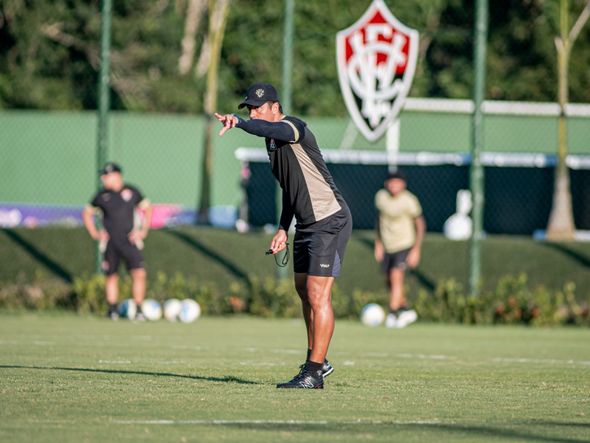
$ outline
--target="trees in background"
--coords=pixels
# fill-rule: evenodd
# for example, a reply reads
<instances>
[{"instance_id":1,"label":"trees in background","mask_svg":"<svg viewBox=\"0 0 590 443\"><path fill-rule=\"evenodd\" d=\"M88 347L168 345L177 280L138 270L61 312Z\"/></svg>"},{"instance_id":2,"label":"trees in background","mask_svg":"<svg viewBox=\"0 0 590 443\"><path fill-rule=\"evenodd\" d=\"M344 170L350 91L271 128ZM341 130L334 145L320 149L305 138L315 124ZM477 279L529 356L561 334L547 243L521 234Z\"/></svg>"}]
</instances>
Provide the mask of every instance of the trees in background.
<instances>
[{"instance_id":1,"label":"trees in background","mask_svg":"<svg viewBox=\"0 0 590 443\"><path fill-rule=\"evenodd\" d=\"M96 80L98 67L100 16L100 0L4 0L0 5L0 108L39 109L96 109ZM201 0L118 0L114 2L112 66L113 109L134 111L197 113L203 111L206 85L208 2ZM556 20L553 2L545 0L494 0L490 5L490 18L486 99L554 101L557 94L557 59L553 41ZM388 5L400 20L421 32L419 65L411 95L417 97L469 98L472 87L472 52L473 2L466 0L386 0ZM369 5L370 0L298 0L295 9L293 89L293 112L305 115L346 115L338 84L335 59L335 33L356 21ZM233 0L230 7L218 75L220 106L229 111L234 109L247 85L259 79L281 85L282 2L274 0ZM587 27L581 30L569 67L570 101L590 102L588 67L590 63L590 31ZM586 0L571 0L573 8L581 9Z\"/></svg>"}]
</instances>

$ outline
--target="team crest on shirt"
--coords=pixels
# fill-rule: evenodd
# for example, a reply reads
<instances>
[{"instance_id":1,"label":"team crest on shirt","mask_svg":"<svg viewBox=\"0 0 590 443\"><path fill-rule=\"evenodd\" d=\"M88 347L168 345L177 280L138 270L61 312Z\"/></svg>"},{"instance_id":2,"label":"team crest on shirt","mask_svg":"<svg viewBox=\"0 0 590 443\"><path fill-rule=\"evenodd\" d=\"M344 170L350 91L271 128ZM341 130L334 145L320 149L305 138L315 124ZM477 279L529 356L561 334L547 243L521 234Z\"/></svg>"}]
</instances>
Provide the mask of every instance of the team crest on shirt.
<instances>
[{"instance_id":1,"label":"team crest on shirt","mask_svg":"<svg viewBox=\"0 0 590 443\"><path fill-rule=\"evenodd\" d=\"M360 132L370 141L374 141L381 137L396 118L400 111L411 86L416 66L418 54L419 33L400 22L391 12L382 0L374 0L362 17L353 25L337 33L337 62L340 86L349 114Z\"/></svg>"},{"instance_id":2,"label":"team crest on shirt","mask_svg":"<svg viewBox=\"0 0 590 443\"><path fill-rule=\"evenodd\" d=\"M133 194L131 190L126 188L124 189L123 189L121 193L121 197L124 201L129 202L132 198Z\"/></svg>"}]
</instances>

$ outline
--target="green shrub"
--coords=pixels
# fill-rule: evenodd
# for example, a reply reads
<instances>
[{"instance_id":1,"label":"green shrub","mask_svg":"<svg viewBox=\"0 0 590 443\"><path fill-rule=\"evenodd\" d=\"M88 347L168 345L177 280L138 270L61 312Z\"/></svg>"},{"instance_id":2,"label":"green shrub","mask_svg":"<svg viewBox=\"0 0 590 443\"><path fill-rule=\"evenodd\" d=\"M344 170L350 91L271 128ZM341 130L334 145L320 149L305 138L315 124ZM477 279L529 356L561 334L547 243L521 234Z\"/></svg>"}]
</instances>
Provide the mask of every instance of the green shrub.
<instances>
[{"instance_id":1,"label":"green shrub","mask_svg":"<svg viewBox=\"0 0 590 443\"><path fill-rule=\"evenodd\" d=\"M74 279L73 286L72 308L81 313L91 313L102 314L106 312L107 306L105 298L105 284L104 277L99 275L94 275L89 277L85 276ZM126 298L123 290L120 291L120 299Z\"/></svg>"},{"instance_id":2,"label":"green shrub","mask_svg":"<svg viewBox=\"0 0 590 443\"><path fill-rule=\"evenodd\" d=\"M551 291L541 286L532 288L525 274L502 277L494 290L485 292L477 297L471 297L457 281L450 279L440 281L432 294L422 290L412 303L421 320L439 322L470 324L519 324L540 326L555 325L581 325L590 326L589 298L576 297L576 284L566 283L560 291ZM300 301L292 281L250 276L246 282L232 282L227 290L222 291L216 285L177 273L170 276L159 272L147 290L147 297L163 302L171 298L196 300L200 304L204 315L225 315L235 313L244 313L264 317L301 317ZM0 287L0 309L69 309L82 313L105 314L107 307L104 295L105 289L105 277L98 275L85 275L68 284L60 280L47 279L44 275L37 275L33 282L20 282ZM332 299L334 312L337 318L357 318L363 306L369 303L377 303L386 308L388 304L387 291L373 292L355 288L342 288L334 284ZM120 301L131 297L131 278L127 276L120 280Z\"/></svg>"},{"instance_id":3,"label":"green shrub","mask_svg":"<svg viewBox=\"0 0 590 443\"><path fill-rule=\"evenodd\" d=\"M253 275L249 280L250 284L248 301L249 313L264 317L296 317L301 315L301 307L298 295L291 280L277 280L269 277L261 279Z\"/></svg>"},{"instance_id":4,"label":"green shrub","mask_svg":"<svg viewBox=\"0 0 590 443\"><path fill-rule=\"evenodd\" d=\"M453 280L448 280L440 283L432 295L422 291L416 299L414 306L420 318L425 320L469 324L520 324L541 326L570 324L589 325L588 301L578 301L575 296L575 284L566 282L563 289L554 293L542 286L531 288L525 273L514 276L506 276L499 281L495 290L487 292L477 297L467 295L462 287Z\"/></svg>"},{"instance_id":5,"label":"green shrub","mask_svg":"<svg viewBox=\"0 0 590 443\"><path fill-rule=\"evenodd\" d=\"M0 286L0 308L5 309L30 309L35 310L40 309L69 308L72 303L72 293L71 286L61 280L52 279L48 279L42 274L37 274L32 282L21 282Z\"/></svg>"}]
</instances>

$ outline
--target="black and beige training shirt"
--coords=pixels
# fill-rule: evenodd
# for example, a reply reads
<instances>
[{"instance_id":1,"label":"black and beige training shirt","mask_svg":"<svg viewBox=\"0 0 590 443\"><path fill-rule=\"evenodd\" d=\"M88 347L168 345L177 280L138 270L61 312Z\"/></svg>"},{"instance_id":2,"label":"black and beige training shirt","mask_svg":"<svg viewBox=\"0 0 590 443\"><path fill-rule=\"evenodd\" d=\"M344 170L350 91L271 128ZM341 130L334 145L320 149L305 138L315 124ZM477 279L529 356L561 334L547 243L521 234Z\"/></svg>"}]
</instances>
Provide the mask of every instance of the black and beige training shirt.
<instances>
[{"instance_id":1,"label":"black and beige training shirt","mask_svg":"<svg viewBox=\"0 0 590 443\"><path fill-rule=\"evenodd\" d=\"M323 158L314 135L308 128L305 122L295 117L287 116L277 122L271 122L257 119L245 121L238 116L238 127L254 135L265 137L266 147L273 175L278 181L282 190L282 210L280 224L281 229L288 230L293 217L296 217L298 227L305 227L324 219L346 208L346 204L335 184Z\"/></svg>"}]
</instances>

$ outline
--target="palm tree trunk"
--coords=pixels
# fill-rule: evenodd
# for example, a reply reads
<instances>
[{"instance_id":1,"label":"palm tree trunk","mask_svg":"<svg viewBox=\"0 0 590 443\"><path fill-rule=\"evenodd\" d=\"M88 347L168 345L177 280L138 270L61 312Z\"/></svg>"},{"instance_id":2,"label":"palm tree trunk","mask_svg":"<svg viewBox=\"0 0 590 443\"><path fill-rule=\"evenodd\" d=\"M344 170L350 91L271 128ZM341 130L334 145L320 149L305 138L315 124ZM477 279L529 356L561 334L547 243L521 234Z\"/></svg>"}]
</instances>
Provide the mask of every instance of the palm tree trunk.
<instances>
[{"instance_id":1,"label":"palm tree trunk","mask_svg":"<svg viewBox=\"0 0 590 443\"><path fill-rule=\"evenodd\" d=\"M568 102L568 72L570 52L572 43L569 33L568 17L569 13L568 0L560 0L560 37L555 39L558 58L558 100L560 111L558 126L558 147L552 207L547 228L547 239L557 241L564 241L573 240L575 232L570 185L569 172L566 163L568 149L567 140L567 127L566 106Z\"/></svg>"},{"instance_id":2,"label":"palm tree trunk","mask_svg":"<svg viewBox=\"0 0 590 443\"><path fill-rule=\"evenodd\" d=\"M207 4L206 0L190 0L187 9L187 14L185 22L184 35L181 44L182 52L178 64L180 75L186 75L191 69L193 62L195 53L196 37L201 18L206 10Z\"/></svg>"},{"instance_id":3,"label":"palm tree trunk","mask_svg":"<svg viewBox=\"0 0 590 443\"><path fill-rule=\"evenodd\" d=\"M213 165L212 156L212 142L214 127L214 123L213 114L217 108L218 69L222 44L229 7L230 0L209 0L209 34L208 38L211 45L211 49L207 77L207 87L205 95L204 108L206 120L204 131L204 145L203 156L201 166L201 192L198 211L198 216L197 220L199 224L209 224L209 211L210 205L212 169Z\"/></svg>"}]
</instances>

